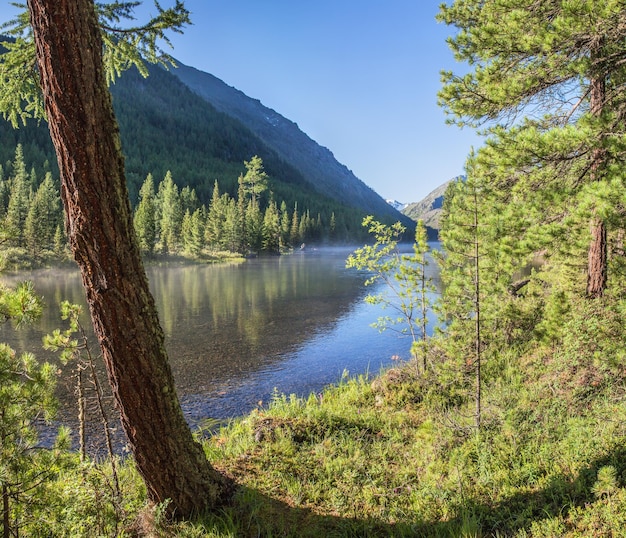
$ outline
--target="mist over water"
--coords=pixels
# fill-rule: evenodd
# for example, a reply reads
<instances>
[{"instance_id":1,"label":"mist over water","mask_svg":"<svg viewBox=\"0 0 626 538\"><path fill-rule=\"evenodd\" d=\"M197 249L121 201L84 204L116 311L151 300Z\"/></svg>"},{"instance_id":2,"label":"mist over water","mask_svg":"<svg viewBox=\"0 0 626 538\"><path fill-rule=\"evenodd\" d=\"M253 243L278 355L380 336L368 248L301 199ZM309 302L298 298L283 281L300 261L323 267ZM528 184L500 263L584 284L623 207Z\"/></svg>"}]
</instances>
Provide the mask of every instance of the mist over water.
<instances>
[{"instance_id":1,"label":"mist over water","mask_svg":"<svg viewBox=\"0 0 626 538\"><path fill-rule=\"evenodd\" d=\"M364 302L365 295L373 290L364 286L365 274L344 267L351 248L323 248L284 256L253 259L244 263L212 265L188 264L170 264L148 267L147 272L165 334L170 362L185 415L193 428L209 420L223 420L249 412L261 402L266 405L274 392L305 396L341 379L344 372L355 375L367 372L376 374L395 359L408 359L411 341L393 331L378 332L369 325L386 312ZM37 294L43 295L46 306L43 318L34 325L16 330L7 324L0 328L0 338L19 351L32 351L40 360L57 360L41 348L42 336L66 325L60 318L58 306L63 299L85 305L80 276L76 270L29 272L2 279L9 285L25 279L33 280ZM74 429L75 401L71 379L71 366L63 367L58 392L63 404L61 419ZM88 332L94 356L99 353L86 310L82 322ZM101 367L101 382L106 386L106 377Z\"/></svg>"}]
</instances>

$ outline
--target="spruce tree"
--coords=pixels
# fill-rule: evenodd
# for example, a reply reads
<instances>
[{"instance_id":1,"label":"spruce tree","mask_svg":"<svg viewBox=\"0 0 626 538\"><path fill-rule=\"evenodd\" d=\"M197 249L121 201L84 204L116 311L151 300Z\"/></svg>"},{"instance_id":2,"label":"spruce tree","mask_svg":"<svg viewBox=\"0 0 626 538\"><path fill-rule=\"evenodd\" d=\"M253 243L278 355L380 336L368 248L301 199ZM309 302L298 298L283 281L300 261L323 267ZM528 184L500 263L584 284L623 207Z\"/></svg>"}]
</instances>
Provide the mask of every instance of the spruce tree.
<instances>
[{"instance_id":1,"label":"spruce tree","mask_svg":"<svg viewBox=\"0 0 626 538\"><path fill-rule=\"evenodd\" d=\"M291 220L285 199L280 204L280 249L284 250L288 249L291 245L290 240L290 232Z\"/></svg>"},{"instance_id":2,"label":"spruce tree","mask_svg":"<svg viewBox=\"0 0 626 538\"><path fill-rule=\"evenodd\" d=\"M262 247L263 251L276 254L280 252L281 235L280 220L280 213L274 200L271 200L264 214L262 230Z\"/></svg>"},{"instance_id":3,"label":"spruce tree","mask_svg":"<svg viewBox=\"0 0 626 538\"><path fill-rule=\"evenodd\" d=\"M54 250L54 239L57 228L61 222L60 196L52 178L52 174L48 172L36 192L30 205L24 226L24 240L30 251L33 256L38 256L42 249Z\"/></svg>"},{"instance_id":4,"label":"spruce tree","mask_svg":"<svg viewBox=\"0 0 626 538\"><path fill-rule=\"evenodd\" d=\"M183 217L182 205L178 187L174 182L170 171L167 171L164 180L159 184L157 196L160 210L160 234L161 248L164 253L173 253L178 249L181 238L181 229Z\"/></svg>"},{"instance_id":5,"label":"spruce tree","mask_svg":"<svg viewBox=\"0 0 626 538\"><path fill-rule=\"evenodd\" d=\"M156 197L154 182L152 174L148 174L139 192L139 202L135 211L133 222L140 248L143 253L150 255L154 253L157 239L156 206L155 196Z\"/></svg>"},{"instance_id":6,"label":"spruce tree","mask_svg":"<svg viewBox=\"0 0 626 538\"><path fill-rule=\"evenodd\" d=\"M24 238L24 227L29 208L30 198L30 178L26 170L22 147L19 143L16 149L12 168L13 172L10 182L8 206L5 221L7 232L13 244L17 246L22 246Z\"/></svg>"},{"instance_id":7,"label":"spruce tree","mask_svg":"<svg viewBox=\"0 0 626 538\"><path fill-rule=\"evenodd\" d=\"M226 217L225 210L228 203L227 198L221 198L217 179L214 184L213 192L209 206L205 230L205 240L207 245L211 248L218 250L223 247L223 240L225 221Z\"/></svg>"},{"instance_id":8,"label":"spruce tree","mask_svg":"<svg viewBox=\"0 0 626 538\"><path fill-rule=\"evenodd\" d=\"M251 158L251 161L243 161L246 168L246 174L240 176L239 181L243 188L244 195L248 199L258 202L261 194L267 190L268 176L264 170L262 159L256 155Z\"/></svg>"}]
</instances>

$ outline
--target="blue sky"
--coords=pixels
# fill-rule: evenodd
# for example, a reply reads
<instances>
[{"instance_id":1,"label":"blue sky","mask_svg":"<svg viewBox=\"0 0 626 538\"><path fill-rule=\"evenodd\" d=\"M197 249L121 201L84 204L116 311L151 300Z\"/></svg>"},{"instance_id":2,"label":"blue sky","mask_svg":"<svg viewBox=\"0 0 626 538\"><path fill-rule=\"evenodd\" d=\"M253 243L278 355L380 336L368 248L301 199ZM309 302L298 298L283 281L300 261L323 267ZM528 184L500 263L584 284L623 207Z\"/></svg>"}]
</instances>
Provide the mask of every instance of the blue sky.
<instances>
[{"instance_id":1,"label":"blue sky","mask_svg":"<svg viewBox=\"0 0 626 538\"><path fill-rule=\"evenodd\" d=\"M383 197L406 202L417 201L450 178L462 173L465 159L471 147L480 145L480 139L470 130L446 125L444 112L437 106L436 94L440 86L439 73L441 69L459 69L444 39L452 30L434 20L440 0L318 0L311 2L292 0L184 0L194 22L182 35L174 34L172 55L184 63L214 75L293 121L314 140L331 150L337 159ZM154 11L151 1L145 1L142 11ZM173 0L160 0L163 7L173 6ZM0 11L0 21L8 18Z\"/></svg>"}]
</instances>

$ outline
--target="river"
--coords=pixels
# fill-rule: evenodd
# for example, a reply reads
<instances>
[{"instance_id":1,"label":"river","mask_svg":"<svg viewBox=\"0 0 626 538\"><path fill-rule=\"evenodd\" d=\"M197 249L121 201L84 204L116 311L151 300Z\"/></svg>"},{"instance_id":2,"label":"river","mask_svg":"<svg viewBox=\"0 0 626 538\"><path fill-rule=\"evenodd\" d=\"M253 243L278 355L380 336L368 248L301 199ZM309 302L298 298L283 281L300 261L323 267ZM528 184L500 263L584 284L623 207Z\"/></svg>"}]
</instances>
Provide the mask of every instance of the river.
<instances>
[{"instance_id":1,"label":"river","mask_svg":"<svg viewBox=\"0 0 626 538\"><path fill-rule=\"evenodd\" d=\"M365 295L373 290L364 286L365 275L345 266L345 260L352 250L347 248L324 248L294 253L286 256L251 259L244 263L212 265L171 263L147 267L151 289L155 297L177 388L185 414L193 428L210 421L222 421L248 412L260 404L266 406L274 392L305 396L341 379L342 375L375 374L395 360L409 359L410 340L390 330L381 333L369 325L387 313L364 301ZM8 284L27 279L33 281L37 293L43 296L46 306L42 319L33 325L17 330L6 324L0 328L0 338L19 351L27 350L46 360L55 360L40 347L43 335L63 326L58 307L62 299L85 305L84 294L78 272L74 270L47 270L2 278ZM71 421L76 406L69 382L60 382L59 393L63 403L62 416ZM63 378L70 379L70 368L62 368ZM83 323L89 329L90 323L85 312ZM94 351L98 346L89 331Z\"/></svg>"}]
</instances>

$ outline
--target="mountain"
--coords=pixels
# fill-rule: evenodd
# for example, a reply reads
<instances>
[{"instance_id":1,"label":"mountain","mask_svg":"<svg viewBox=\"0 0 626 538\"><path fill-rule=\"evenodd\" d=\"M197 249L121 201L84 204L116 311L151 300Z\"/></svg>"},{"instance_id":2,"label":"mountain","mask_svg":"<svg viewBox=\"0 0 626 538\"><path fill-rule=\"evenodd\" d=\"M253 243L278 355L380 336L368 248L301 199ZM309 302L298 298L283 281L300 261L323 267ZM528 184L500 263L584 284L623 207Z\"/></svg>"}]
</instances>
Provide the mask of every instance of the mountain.
<instances>
[{"instance_id":1,"label":"mountain","mask_svg":"<svg viewBox=\"0 0 626 538\"><path fill-rule=\"evenodd\" d=\"M422 218L426 226L435 230L439 230L439 219L443 205L445 191L450 183L464 176L459 176L448 181L437 188L430 193L421 201L408 204L402 209L402 213L416 222Z\"/></svg>"},{"instance_id":2,"label":"mountain","mask_svg":"<svg viewBox=\"0 0 626 538\"><path fill-rule=\"evenodd\" d=\"M385 201L395 209L401 212L408 205L406 204L395 200L388 199Z\"/></svg>"},{"instance_id":3,"label":"mountain","mask_svg":"<svg viewBox=\"0 0 626 538\"><path fill-rule=\"evenodd\" d=\"M270 177L269 187L278 205L284 200L291 211L297 202L300 214L309 211L313 219L318 215L326 224L334 212L339 237L362 240L364 232L360 223L365 215L372 214L384 222L403 220L404 224L412 222L390 206L343 165L337 162L329 150L318 145L299 129L296 124L209 74L181 65L179 69L166 70L160 67L149 66L150 77L143 79L135 69L128 70L111 88L114 106L119 123L131 202L136 203L139 189L148 173L152 173L158 183L169 169L179 187L189 186L195 189L201 202L206 203L210 200L215 180L219 181L220 192L236 196L239 175L245 172L244 161L259 154ZM39 179L48 168L58 177L56 161L46 124L31 121L26 127L14 131L8 122L0 122L0 164L9 171L17 143L22 143L27 166L34 168Z\"/></svg>"},{"instance_id":4,"label":"mountain","mask_svg":"<svg viewBox=\"0 0 626 538\"><path fill-rule=\"evenodd\" d=\"M257 136L282 159L296 168L309 183L320 193L331 197L344 204L354 206L367 213L407 222L398 210L391 207L374 191L354 175L352 171L337 161L330 150L318 144L301 131L297 124L287 119L274 110L263 105L259 100L253 99L214 76L178 62L178 68L172 69L172 73L193 91L206 100L219 111L239 120Z\"/></svg>"}]
</instances>

